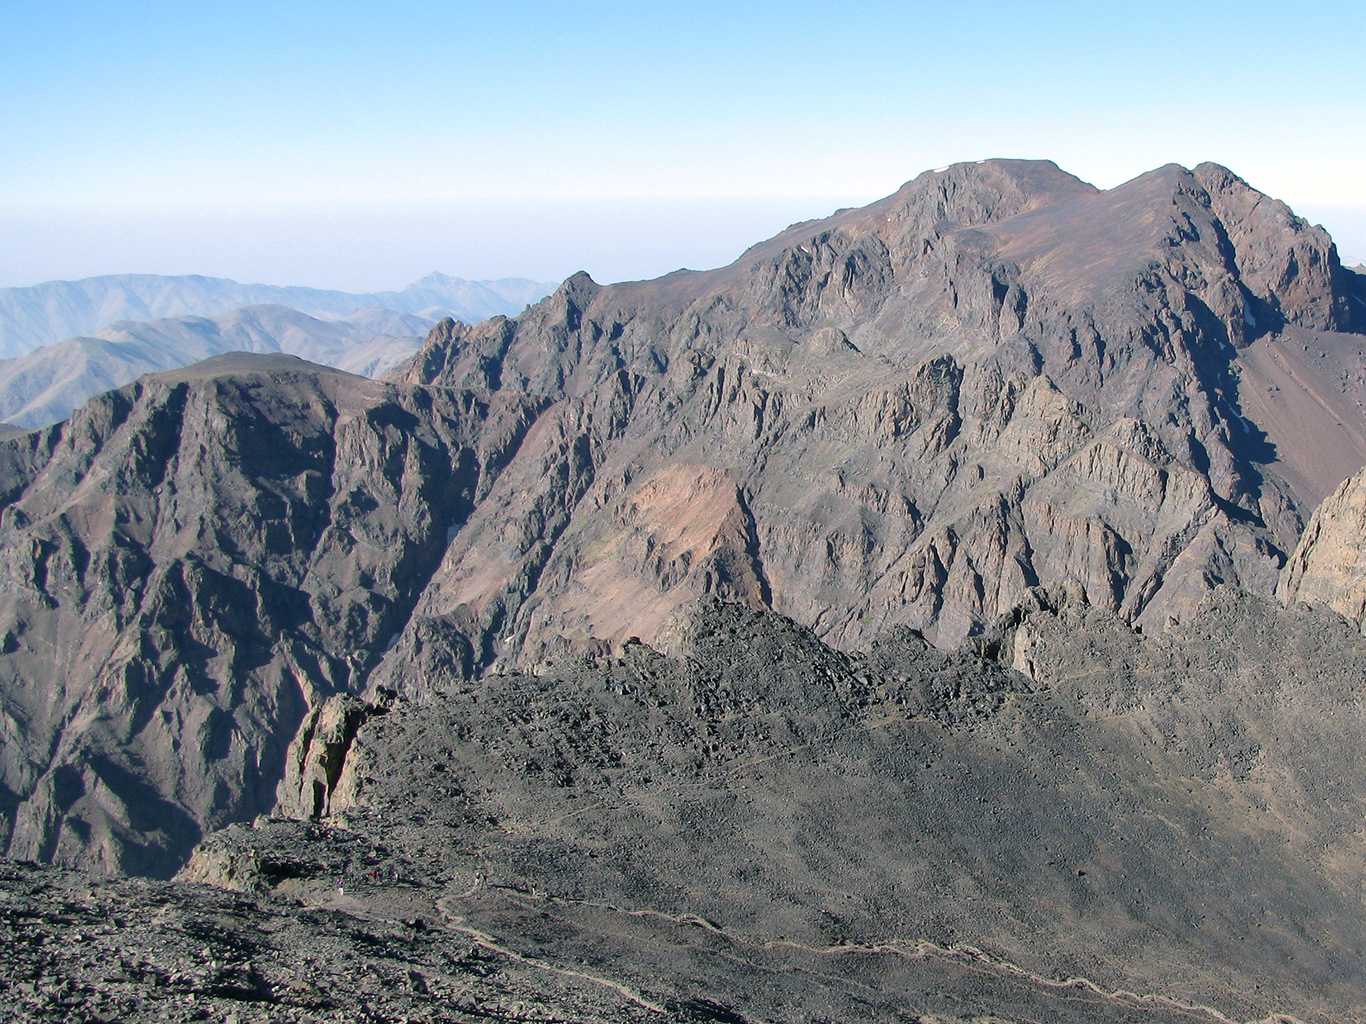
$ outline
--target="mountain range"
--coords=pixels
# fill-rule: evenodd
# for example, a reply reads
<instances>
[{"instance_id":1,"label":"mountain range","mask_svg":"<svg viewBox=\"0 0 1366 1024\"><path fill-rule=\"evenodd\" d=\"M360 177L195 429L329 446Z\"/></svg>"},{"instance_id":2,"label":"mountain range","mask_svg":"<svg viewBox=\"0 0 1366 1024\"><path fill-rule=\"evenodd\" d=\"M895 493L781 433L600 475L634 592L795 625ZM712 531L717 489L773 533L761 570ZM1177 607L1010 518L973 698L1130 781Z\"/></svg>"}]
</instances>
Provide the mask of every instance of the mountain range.
<instances>
[{"instance_id":1,"label":"mountain range","mask_svg":"<svg viewBox=\"0 0 1366 1024\"><path fill-rule=\"evenodd\" d=\"M1104 192L1044 161L987 160L924 173L873 205L794 226L721 269L603 287L579 273L520 316L437 323L411 357L375 381L276 352L232 353L146 377L90 400L63 423L0 440L0 842L11 859L179 882L90 884L115 922L85 952L42 941L59 922L27 910L5 919L27 956L5 990L13 1008L106 1003L123 1019L160 1019L193 1005L240 1014L603 1020L1350 1020L1366 1015L1361 679L1366 482L1366 279L1342 267L1330 237L1219 165L1166 166ZM88 883L27 866L6 876L16 904ZM101 953L137 941L146 951L110 975ZM58 970L86 981L78 994L43 982ZM199 971L171 932L203 940ZM236 904L203 894L201 882L240 892ZM148 932L146 907L175 928Z\"/></svg>"},{"instance_id":2,"label":"mountain range","mask_svg":"<svg viewBox=\"0 0 1366 1024\"><path fill-rule=\"evenodd\" d=\"M226 279L199 276L109 275L74 281L53 281L26 287L0 289L0 358L17 358L37 348L75 337L86 337L122 321L139 322L184 316L209 317L247 306L279 305L322 319L343 319L371 306L435 320L448 315L471 323L497 315L515 313L553 290L554 285L516 278L487 281L470 281L433 273L401 290L361 294L311 288L245 284Z\"/></svg>"},{"instance_id":3,"label":"mountain range","mask_svg":"<svg viewBox=\"0 0 1366 1024\"><path fill-rule=\"evenodd\" d=\"M229 351L285 352L368 376L378 375L411 354L438 318L450 316L473 322L504 313L514 313L555 287L522 279L474 282L433 274L401 291L361 295L312 289L239 284L218 278L120 275L0 291L0 349L14 354L0 361L0 420L21 427L43 427L63 419L90 397L156 371L177 368Z\"/></svg>"},{"instance_id":4,"label":"mountain range","mask_svg":"<svg viewBox=\"0 0 1366 1024\"><path fill-rule=\"evenodd\" d=\"M438 327L399 381L517 392L548 403L539 428L460 530L414 615L459 626L476 666L502 662L505 647L522 660L565 640L649 638L684 595L716 590L775 608L841 646L855 646L899 622L950 648L1013 606L1031 585L1075 578L1090 600L1147 629L1179 617L1216 580L1267 594L1308 513L1366 458L1366 350L1362 337L1362 279L1341 269L1329 236L1217 166L1163 168L1103 193L1048 164L1001 161L927 173L879 204L787 230L725 269L602 288L580 275L518 320ZM724 505L727 529L663 527Z\"/></svg>"},{"instance_id":5,"label":"mountain range","mask_svg":"<svg viewBox=\"0 0 1366 1024\"><path fill-rule=\"evenodd\" d=\"M123 385L145 374L186 366L212 356L234 351L290 353L366 376L377 376L413 354L434 322L424 318L371 306L340 319L320 320L284 306L262 305L231 310L211 317L181 316L142 323L122 321L96 332L94 336L67 339L0 363L0 420L21 427L43 427L63 419L92 396Z\"/></svg>"}]
</instances>

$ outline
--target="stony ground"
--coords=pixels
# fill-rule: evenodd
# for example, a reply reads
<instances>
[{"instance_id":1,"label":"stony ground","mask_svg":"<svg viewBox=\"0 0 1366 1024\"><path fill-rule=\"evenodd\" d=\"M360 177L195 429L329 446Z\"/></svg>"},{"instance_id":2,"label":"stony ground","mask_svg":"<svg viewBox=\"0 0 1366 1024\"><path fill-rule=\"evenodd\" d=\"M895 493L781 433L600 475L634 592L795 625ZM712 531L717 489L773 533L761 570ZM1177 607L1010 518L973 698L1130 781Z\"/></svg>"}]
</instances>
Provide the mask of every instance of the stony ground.
<instances>
[{"instance_id":1,"label":"stony ground","mask_svg":"<svg viewBox=\"0 0 1366 1024\"><path fill-rule=\"evenodd\" d=\"M1104 614L1044 593L992 637L950 655L901 630L854 656L829 649L787 619L705 601L674 658L635 643L534 676L510 674L374 704L348 747L324 822L265 817L211 835L176 882L95 882L82 875L9 862L0 874L0 1015L67 1020L374 1020L1104 1022L1351 1021L1366 1011L1360 883L1366 864L1360 829L1366 781L1360 751L1366 642L1344 621L1218 590L1192 626L1146 639Z\"/></svg>"},{"instance_id":2,"label":"stony ground","mask_svg":"<svg viewBox=\"0 0 1366 1024\"><path fill-rule=\"evenodd\" d=\"M302 899L253 897L208 886L137 881L93 882L81 874L4 861L0 866L0 1018L9 1020L128 1021L320 1022L325 1021L627 1021L659 1018L628 996L583 978L537 969L449 927L439 918L431 890L399 881L348 894L322 879Z\"/></svg>"},{"instance_id":3,"label":"stony ground","mask_svg":"<svg viewBox=\"0 0 1366 1024\"><path fill-rule=\"evenodd\" d=\"M623 1022L903 1020L929 1022L1145 1022L1218 1021L1218 1015L1156 996L1105 993L1087 980L1036 978L972 948L941 948L925 942L814 948L788 942L754 942L728 935L711 923L473 882L466 889L409 881L349 881L339 893L328 869L352 860L343 846L363 840L276 823L264 829L294 849L321 847L316 877L296 884L297 897L248 895L197 884L93 881L79 873L9 862L0 865L0 1016L13 1020L165 1022L482 1021Z\"/></svg>"}]
</instances>

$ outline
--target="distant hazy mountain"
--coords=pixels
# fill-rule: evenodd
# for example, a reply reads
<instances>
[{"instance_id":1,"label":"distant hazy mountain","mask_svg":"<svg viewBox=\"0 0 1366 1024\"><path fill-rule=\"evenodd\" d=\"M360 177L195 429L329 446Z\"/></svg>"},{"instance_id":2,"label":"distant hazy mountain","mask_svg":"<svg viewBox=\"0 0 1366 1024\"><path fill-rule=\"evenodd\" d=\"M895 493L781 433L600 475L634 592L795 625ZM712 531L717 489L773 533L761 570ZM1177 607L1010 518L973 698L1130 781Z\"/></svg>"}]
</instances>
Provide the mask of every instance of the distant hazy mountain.
<instances>
[{"instance_id":1,"label":"distant hazy mountain","mask_svg":"<svg viewBox=\"0 0 1366 1024\"><path fill-rule=\"evenodd\" d=\"M183 316L140 323L126 321L109 326L90 337L71 338L0 363L0 419L24 427L39 427L61 420L88 398L129 382L146 373L177 368L229 351L284 352L366 376L377 376L416 352L433 321L377 307L366 307L341 320L321 320L281 305L258 305L229 311L212 317Z\"/></svg>"},{"instance_id":2,"label":"distant hazy mountain","mask_svg":"<svg viewBox=\"0 0 1366 1024\"><path fill-rule=\"evenodd\" d=\"M77 336L92 336L103 328L122 321L144 322L161 318L185 316L209 317L237 308L266 304L283 306L323 319L342 319L368 307L378 307L404 314L418 314L436 321L448 315L471 324L499 314L514 315L552 291L556 285L517 278L473 282L434 273L400 291L360 294L300 287L280 287L198 276L112 275L73 281L54 281L28 287L0 289L0 358L20 357L37 348Z\"/></svg>"},{"instance_id":3,"label":"distant hazy mountain","mask_svg":"<svg viewBox=\"0 0 1366 1024\"><path fill-rule=\"evenodd\" d=\"M469 281L433 272L399 292L375 293L371 304L405 313L412 313L438 320L448 315L471 324L498 315L515 315L554 291L560 282L538 282L521 278L511 278L488 281Z\"/></svg>"}]
</instances>

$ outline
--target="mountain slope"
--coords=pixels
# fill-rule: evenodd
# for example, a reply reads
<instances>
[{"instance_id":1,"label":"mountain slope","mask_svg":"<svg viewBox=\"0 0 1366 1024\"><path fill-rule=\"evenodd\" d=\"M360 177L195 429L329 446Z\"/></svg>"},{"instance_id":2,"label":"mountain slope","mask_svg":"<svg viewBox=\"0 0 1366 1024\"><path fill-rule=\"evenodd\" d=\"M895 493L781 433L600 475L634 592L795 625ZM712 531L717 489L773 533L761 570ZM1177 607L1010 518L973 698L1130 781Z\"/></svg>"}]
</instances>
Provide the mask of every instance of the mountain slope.
<instances>
[{"instance_id":1,"label":"mountain slope","mask_svg":"<svg viewBox=\"0 0 1366 1024\"><path fill-rule=\"evenodd\" d=\"M400 291L359 294L308 288L245 284L226 279L197 276L111 275L75 281L54 281L28 287L0 289L0 358L15 358L42 346L73 337L88 336L120 321L140 322L183 316L208 317L246 306L281 305L321 319L345 318L369 306L436 319L447 315L473 323L494 315L515 313L552 290L554 286L517 278L473 282L434 273Z\"/></svg>"},{"instance_id":2,"label":"mountain slope","mask_svg":"<svg viewBox=\"0 0 1366 1024\"><path fill-rule=\"evenodd\" d=\"M1332 241L1218 167L1164 168L1104 193L1044 162L991 161L926 173L883 202L789 229L720 270L602 288L580 274L515 320L438 324L414 359L378 383L279 356L230 356L149 378L93 400L63 425L0 442L0 542L7 581L0 593L0 686L5 847L11 855L150 875L173 872L203 832L268 809L291 771L285 747L329 694L389 691L425 698L496 670L534 670L566 654L601 654L636 637L667 651L678 609L705 594L784 614L836 649L862 650L893 626L913 627L945 650L985 630L1042 585L1071 586L1080 600L1151 633L1189 621L1220 582L1268 596L1327 475L1300 426L1330 412L1362 437L1361 383L1313 365L1347 366L1361 343ZM1284 366L1287 385L1251 404L1248 381ZM316 807L312 790L289 798Z\"/></svg>"},{"instance_id":3,"label":"mountain slope","mask_svg":"<svg viewBox=\"0 0 1366 1024\"><path fill-rule=\"evenodd\" d=\"M134 1022L201 1014L224 1019L519 1019L697 1021L1177 1022L1358 1020L1366 1006L1361 957L1362 792L1360 677L1366 643L1341 620L1219 589L1205 598L1197 624L1148 639L1059 593L1038 592L978 648L947 655L898 630L858 654L835 651L780 617L703 600L680 624L676 659L630 643L599 659L571 659L537 676L495 676L415 700L335 698L301 731L290 757L336 752L322 777L332 816L302 821L263 817L209 836L176 883L103 881L28 865L0 865L1 1007L15 1018L87 1011Z\"/></svg>"},{"instance_id":4,"label":"mountain slope","mask_svg":"<svg viewBox=\"0 0 1366 1024\"><path fill-rule=\"evenodd\" d=\"M524 663L567 638L651 636L644 620L589 614L642 584L680 601L713 585L674 586L684 567L603 555L629 543L658 547L631 512L636 489L690 465L728 470L750 519L753 571L766 581L771 605L843 646L860 645L890 621L916 627L949 648L1011 606L1035 583L1078 579L1089 599L1151 629L1182 615L1218 580L1268 594L1309 510L1345 475L1366 461L1366 390L1350 284L1329 238L1218 166L1165 167L1104 193L1043 162L989 161L924 174L881 203L792 228L723 269L602 288L580 275L518 320L438 327L398 381L511 388L555 403L452 549L419 605L414 630L428 620L454 625L484 662L514 650ZM1315 443L1328 416L1342 440L1328 464Z\"/></svg>"},{"instance_id":5,"label":"mountain slope","mask_svg":"<svg viewBox=\"0 0 1366 1024\"><path fill-rule=\"evenodd\" d=\"M9 856L97 867L104 872L170 874L205 830L270 809L292 731L311 706L336 689L356 688L403 620L447 542L527 426L535 404L517 396L392 387L285 356L230 354L189 369L152 376L96 400L63 424L17 438L4 449L5 509L0 524L6 553L0 615L5 630L0 665L0 729L4 730L1 840Z\"/></svg>"},{"instance_id":6,"label":"mountain slope","mask_svg":"<svg viewBox=\"0 0 1366 1024\"><path fill-rule=\"evenodd\" d=\"M744 1020L940 1020L1352 1020L1366 1010L1360 883L1366 852L1359 826L1366 784L1357 750L1364 723L1356 682L1366 664L1366 643L1341 621L1219 588L1203 601L1197 623L1151 639L1131 633L1114 615L1040 591L981 648L943 655L901 630L852 655L825 647L790 620L704 600L680 624L676 659L629 643L597 659L568 659L536 676L495 675L405 702L385 698L368 708L348 698L352 728L330 773L326 821L345 835L275 821L212 836L183 876L379 916L398 893L368 873L387 864L408 880L404 913L429 921L432 945L476 940L505 957L603 980L604 1010L617 989L655 1006L710 1005ZM335 876L345 874L347 897L334 901ZM1029 669L1032 679L1002 667L996 657ZM319 732L296 753L318 754Z\"/></svg>"}]
</instances>

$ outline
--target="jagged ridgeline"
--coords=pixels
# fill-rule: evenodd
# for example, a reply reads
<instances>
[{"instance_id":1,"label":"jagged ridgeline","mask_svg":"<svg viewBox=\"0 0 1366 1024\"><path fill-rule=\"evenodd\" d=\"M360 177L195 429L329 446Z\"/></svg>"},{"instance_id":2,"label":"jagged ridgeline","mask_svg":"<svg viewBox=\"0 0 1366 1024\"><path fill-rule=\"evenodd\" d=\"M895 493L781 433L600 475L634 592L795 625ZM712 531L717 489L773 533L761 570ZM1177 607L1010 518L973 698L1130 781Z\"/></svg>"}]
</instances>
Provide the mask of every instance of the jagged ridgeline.
<instances>
[{"instance_id":1,"label":"jagged ridgeline","mask_svg":"<svg viewBox=\"0 0 1366 1024\"><path fill-rule=\"evenodd\" d=\"M9 855L125 873L170 875L207 831L272 809L295 732L330 694L387 689L418 700L493 669L532 669L564 653L606 652L633 636L668 651L681 607L703 594L786 615L838 650L860 650L890 626L912 627L945 650L980 632L1039 585L1069 583L1083 601L1152 633L1186 618L1219 582L1269 595L1312 507L1366 460L1360 279L1340 266L1330 238L1219 166L1166 167L1102 193L1046 162L989 161L925 173L882 202L793 227L722 269L600 288L582 274L518 318L438 326L414 359L378 383L281 357L228 356L144 380L91 401L68 421L0 444L4 597L0 610L4 842Z\"/></svg>"}]
</instances>

